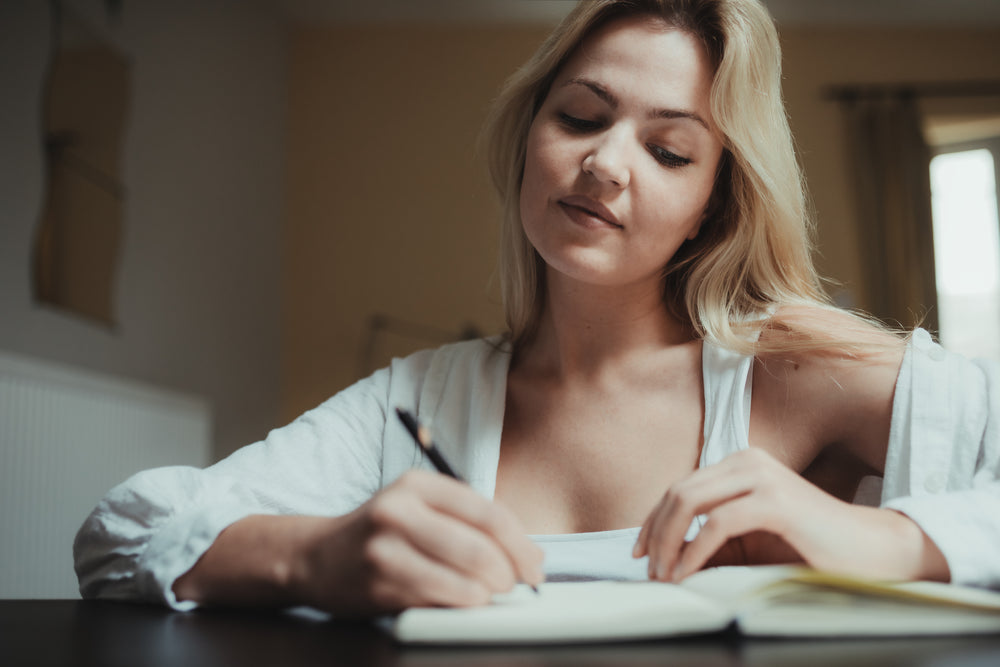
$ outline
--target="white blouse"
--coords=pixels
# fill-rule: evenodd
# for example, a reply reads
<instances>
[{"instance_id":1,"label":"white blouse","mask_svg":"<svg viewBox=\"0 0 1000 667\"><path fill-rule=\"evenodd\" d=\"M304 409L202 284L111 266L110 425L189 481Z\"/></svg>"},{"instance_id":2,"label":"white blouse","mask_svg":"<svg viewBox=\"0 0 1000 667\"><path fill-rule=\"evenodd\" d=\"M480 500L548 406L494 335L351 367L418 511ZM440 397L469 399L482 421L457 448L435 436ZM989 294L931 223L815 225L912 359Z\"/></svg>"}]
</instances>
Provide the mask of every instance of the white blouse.
<instances>
[{"instance_id":1,"label":"white blouse","mask_svg":"<svg viewBox=\"0 0 1000 667\"><path fill-rule=\"evenodd\" d=\"M409 469L429 466L393 413L396 406L409 409L434 430L438 444L454 467L484 496L493 498L504 412L509 354L496 339L461 342L394 360L390 366L357 383L258 442L205 469L170 467L141 472L110 491L85 521L73 546L76 568L83 596L160 601L180 610L195 608L194 602L175 600L173 582L192 567L224 528L247 515L262 513L336 516L351 511ZM949 354L918 329L911 340L898 378L881 503L913 518L943 551L955 582L1000 587L1000 386L1000 367ZM704 444L700 466L713 464L748 445L752 358L731 353L706 342L702 349L705 390ZM631 550L638 528L576 535L532 536L546 551L546 575L551 578L645 578L646 561L632 559ZM878 485L869 480L861 488L878 498ZM689 538L698 531L698 519L689 530Z\"/></svg>"}]
</instances>

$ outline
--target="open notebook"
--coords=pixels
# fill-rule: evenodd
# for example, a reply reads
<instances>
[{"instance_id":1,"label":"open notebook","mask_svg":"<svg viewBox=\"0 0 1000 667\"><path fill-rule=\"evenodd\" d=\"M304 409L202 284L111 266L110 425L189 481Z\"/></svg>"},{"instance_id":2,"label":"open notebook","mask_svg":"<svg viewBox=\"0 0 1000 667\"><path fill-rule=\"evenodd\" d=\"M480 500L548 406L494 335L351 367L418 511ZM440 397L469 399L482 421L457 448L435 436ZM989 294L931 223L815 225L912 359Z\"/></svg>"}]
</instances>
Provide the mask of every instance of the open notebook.
<instances>
[{"instance_id":1,"label":"open notebook","mask_svg":"<svg viewBox=\"0 0 1000 667\"><path fill-rule=\"evenodd\" d=\"M635 640L716 632L734 624L742 634L756 636L811 636L815 637L949 635L1000 633L1000 593L932 582L886 584L827 574L794 566L716 568L695 574L678 585L646 581L600 581L545 583L537 595L524 585L495 599L491 605L473 608L412 608L391 619L385 627L402 643L437 644L567 643Z\"/></svg>"}]
</instances>

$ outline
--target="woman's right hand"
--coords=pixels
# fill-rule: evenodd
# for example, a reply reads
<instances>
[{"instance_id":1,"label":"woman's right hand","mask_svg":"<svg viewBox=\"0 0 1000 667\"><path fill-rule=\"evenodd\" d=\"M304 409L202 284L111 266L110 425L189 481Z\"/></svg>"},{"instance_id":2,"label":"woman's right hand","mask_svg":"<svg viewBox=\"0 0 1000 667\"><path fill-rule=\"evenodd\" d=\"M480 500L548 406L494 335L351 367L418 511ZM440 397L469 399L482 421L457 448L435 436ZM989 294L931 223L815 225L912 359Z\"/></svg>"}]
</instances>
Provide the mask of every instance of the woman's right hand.
<instances>
[{"instance_id":1,"label":"woman's right hand","mask_svg":"<svg viewBox=\"0 0 1000 667\"><path fill-rule=\"evenodd\" d=\"M412 606L473 606L487 603L493 594L510 590L518 581L536 585L542 581L542 550L526 537L518 519L505 508L481 496L466 484L436 473L411 470L350 514L315 523L289 574L294 597L314 606L341 614L358 615L397 611Z\"/></svg>"}]
</instances>

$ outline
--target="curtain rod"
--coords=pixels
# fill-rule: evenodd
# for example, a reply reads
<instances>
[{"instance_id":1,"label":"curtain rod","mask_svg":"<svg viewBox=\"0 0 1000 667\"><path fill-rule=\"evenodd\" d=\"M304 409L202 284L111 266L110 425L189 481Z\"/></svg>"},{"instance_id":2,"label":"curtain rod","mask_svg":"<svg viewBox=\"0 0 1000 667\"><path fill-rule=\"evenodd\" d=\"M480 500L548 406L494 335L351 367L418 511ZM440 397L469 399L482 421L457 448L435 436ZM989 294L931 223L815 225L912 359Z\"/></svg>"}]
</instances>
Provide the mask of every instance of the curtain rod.
<instances>
[{"instance_id":1,"label":"curtain rod","mask_svg":"<svg viewBox=\"0 0 1000 667\"><path fill-rule=\"evenodd\" d=\"M826 88L823 95L824 99L839 101L848 101L884 97L956 97L979 96L1000 96L1000 80L970 80L965 81L877 84L836 85Z\"/></svg>"}]
</instances>

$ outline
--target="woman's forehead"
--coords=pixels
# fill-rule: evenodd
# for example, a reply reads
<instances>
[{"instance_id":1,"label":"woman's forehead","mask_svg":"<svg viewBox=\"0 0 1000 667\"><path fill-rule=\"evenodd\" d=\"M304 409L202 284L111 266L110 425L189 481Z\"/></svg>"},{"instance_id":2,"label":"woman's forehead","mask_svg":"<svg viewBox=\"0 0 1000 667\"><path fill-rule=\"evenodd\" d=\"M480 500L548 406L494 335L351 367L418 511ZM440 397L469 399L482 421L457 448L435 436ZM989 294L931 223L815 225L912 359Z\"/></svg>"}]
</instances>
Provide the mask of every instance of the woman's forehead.
<instances>
[{"instance_id":1,"label":"woman's forehead","mask_svg":"<svg viewBox=\"0 0 1000 667\"><path fill-rule=\"evenodd\" d=\"M707 113L712 79L712 68L706 51L698 38L686 31L671 26L657 17L637 16L616 19L600 27L584 39L557 74L553 88L560 88L580 79L595 80L613 93L633 98L638 102L654 107L678 105Z\"/></svg>"}]
</instances>

